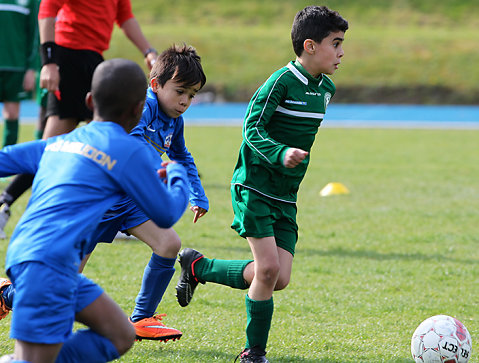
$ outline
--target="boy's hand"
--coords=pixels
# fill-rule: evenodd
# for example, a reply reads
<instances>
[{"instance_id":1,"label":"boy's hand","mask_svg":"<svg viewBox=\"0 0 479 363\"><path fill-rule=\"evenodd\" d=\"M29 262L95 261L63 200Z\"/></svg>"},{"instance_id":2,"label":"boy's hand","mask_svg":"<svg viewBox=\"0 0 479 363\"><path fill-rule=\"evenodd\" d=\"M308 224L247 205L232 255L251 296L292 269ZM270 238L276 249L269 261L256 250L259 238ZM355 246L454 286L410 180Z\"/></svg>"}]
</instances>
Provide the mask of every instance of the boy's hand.
<instances>
[{"instance_id":1,"label":"boy's hand","mask_svg":"<svg viewBox=\"0 0 479 363\"><path fill-rule=\"evenodd\" d=\"M308 154L309 153L301 149L295 148L289 148L284 155L283 164L286 168L294 168L304 160Z\"/></svg>"},{"instance_id":2,"label":"boy's hand","mask_svg":"<svg viewBox=\"0 0 479 363\"><path fill-rule=\"evenodd\" d=\"M193 223L196 223L198 219L205 215L207 212L207 210L203 208L196 206L191 206L190 208L194 213Z\"/></svg>"},{"instance_id":3,"label":"boy's hand","mask_svg":"<svg viewBox=\"0 0 479 363\"><path fill-rule=\"evenodd\" d=\"M31 69L30 69L25 72L25 73L23 81L23 89L26 91L31 91L34 89L35 85L35 71Z\"/></svg>"},{"instance_id":4,"label":"boy's hand","mask_svg":"<svg viewBox=\"0 0 479 363\"><path fill-rule=\"evenodd\" d=\"M155 52L149 52L145 57L144 62L145 60L145 65L147 66L148 70L152 71L151 70L158 57L158 54Z\"/></svg>"},{"instance_id":5,"label":"boy's hand","mask_svg":"<svg viewBox=\"0 0 479 363\"><path fill-rule=\"evenodd\" d=\"M167 165L173 163L177 163L174 161L163 161L161 164L161 165L163 168L157 170L158 176L162 179L165 184L167 183L167 174L166 167Z\"/></svg>"}]
</instances>

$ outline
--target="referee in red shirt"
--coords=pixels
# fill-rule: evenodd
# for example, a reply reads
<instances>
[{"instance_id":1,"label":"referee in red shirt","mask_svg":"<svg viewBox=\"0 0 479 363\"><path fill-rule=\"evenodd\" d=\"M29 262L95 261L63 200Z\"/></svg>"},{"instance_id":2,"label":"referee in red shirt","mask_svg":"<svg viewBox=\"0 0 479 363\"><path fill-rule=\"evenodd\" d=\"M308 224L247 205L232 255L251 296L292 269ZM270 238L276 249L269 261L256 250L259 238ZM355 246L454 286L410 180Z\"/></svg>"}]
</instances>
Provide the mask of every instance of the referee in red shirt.
<instances>
[{"instance_id":1,"label":"referee in red shirt","mask_svg":"<svg viewBox=\"0 0 479 363\"><path fill-rule=\"evenodd\" d=\"M132 42L144 55L147 66L151 69L152 63L157 56L157 51L152 47L143 34L139 25L132 12L130 0L41 0L39 14L39 24L42 60L43 65L40 76L40 86L50 91L47 108L48 119L43 137L46 138L72 131L80 121L91 120L92 114L85 104L85 97L90 88L93 72L97 65L103 61L103 52L108 49L115 22L119 25L126 35Z\"/></svg>"}]
</instances>

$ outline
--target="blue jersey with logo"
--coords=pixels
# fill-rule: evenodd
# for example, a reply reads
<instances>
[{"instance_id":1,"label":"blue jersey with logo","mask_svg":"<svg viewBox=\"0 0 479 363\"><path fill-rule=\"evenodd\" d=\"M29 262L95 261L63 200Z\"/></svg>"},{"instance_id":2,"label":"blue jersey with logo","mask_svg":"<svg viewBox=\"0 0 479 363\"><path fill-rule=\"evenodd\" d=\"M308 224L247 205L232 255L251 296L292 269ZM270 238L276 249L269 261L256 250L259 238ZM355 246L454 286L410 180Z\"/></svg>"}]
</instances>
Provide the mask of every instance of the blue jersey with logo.
<instances>
[{"instance_id":1,"label":"blue jersey with logo","mask_svg":"<svg viewBox=\"0 0 479 363\"><path fill-rule=\"evenodd\" d=\"M174 160L183 165L187 169L190 192L190 204L208 210L209 206L208 200L203 189L193 157L186 147L184 137L184 121L182 116L176 118L172 118L166 115L159 107L157 96L150 87L147 91L147 95L141 119L138 124L131 133L131 135L137 136L145 140L157 153L159 162L161 162L161 157L165 152L170 160Z\"/></svg>"},{"instance_id":2,"label":"blue jersey with logo","mask_svg":"<svg viewBox=\"0 0 479 363\"><path fill-rule=\"evenodd\" d=\"M168 178L167 185L159 178L154 168L154 155L142 142L128 135L120 125L112 122L92 122L67 134L44 140L30 142L6 147L0 151L0 176L23 173L36 174L32 189L32 195L26 210L13 232L7 254L6 269L13 265L28 261L40 261L63 273L76 274L81 260L90 247L92 234L105 212L117 202L126 193L160 227L169 228L181 217L188 204L188 184L185 169L179 164L171 164L167 166Z\"/></svg>"}]
</instances>

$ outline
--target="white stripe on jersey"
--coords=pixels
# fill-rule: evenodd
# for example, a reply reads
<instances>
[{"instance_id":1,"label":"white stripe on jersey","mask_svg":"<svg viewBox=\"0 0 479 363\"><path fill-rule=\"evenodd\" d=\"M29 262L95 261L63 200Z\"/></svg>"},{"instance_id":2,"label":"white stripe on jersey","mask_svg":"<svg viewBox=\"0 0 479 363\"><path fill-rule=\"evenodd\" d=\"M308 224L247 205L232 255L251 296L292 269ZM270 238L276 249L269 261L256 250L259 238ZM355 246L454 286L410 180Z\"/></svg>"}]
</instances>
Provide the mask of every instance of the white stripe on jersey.
<instances>
[{"instance_id":1,"label":"white stripe on jersey","mask_svg":"<svg viewBox=\"0 0 479 363\"><path fill-rule=\"evenodd\" d=\"M323 119L324 117L324 113L315 113L309 112L295 111L289 110L280 106L278 106L276 110L278 112L294 116L308 118L312 118L316 119L318 118Z\"/></svg>"},{"instance_id":2,"label":"white stripe on jersey","mask_svg":"<svg viewBox=\"0 0 479 363\"><path fill-rule=\"evenodd\" d=\"M8 4L0 4L0 11L8 11L20 13L25 15L29 15L30 13L30 9L18 5Z\"/></svg>"},{"instance_id":3,"label":"white stripe on jersey","mask_svg":"<svg viewBox=\"0 0 479 363\"><path fill-rule=\"evenodd\" d=\"M255 124L255 128L259 137L266 141L276 145L279 143L272 139L264 139L259 131L257 126L260 122L262 118L264 111L268 105L269 99L276 85L276 84L283 75L289 71L285 70L281 75L279 75L271 89L265 102L264 106L258 119ZM252 149L256 150L270 165L274 163L271 161L263 154L247 139L245 129L246 131L246 121L243 128L245 137L245 141L249 144ZM247 121L252 111L254 103L256 102L256 98L255 99L250 109L250 113L246 119ZM256 97L259 95L260 91L258 91ZM261 86L264 87L267 81ZM272 77L270 76L268 79Z\"/></svg>"}]
</instances>

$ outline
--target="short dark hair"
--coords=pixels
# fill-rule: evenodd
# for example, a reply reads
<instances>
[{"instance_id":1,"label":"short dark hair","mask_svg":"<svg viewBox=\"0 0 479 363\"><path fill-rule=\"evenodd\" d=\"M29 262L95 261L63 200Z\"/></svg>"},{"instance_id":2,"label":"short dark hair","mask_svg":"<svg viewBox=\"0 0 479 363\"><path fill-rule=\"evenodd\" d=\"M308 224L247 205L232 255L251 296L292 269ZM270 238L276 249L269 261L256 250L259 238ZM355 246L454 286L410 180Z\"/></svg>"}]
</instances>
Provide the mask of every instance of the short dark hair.
<instances>
[{"instance_id":1,"label":"short dark hair","mask_svg":"<svg viewBox=\"0 0 479 363\"><path fill-rule=\"evenodd\" d=\"M202 88L206 82L206 77L201 64L201 59L194 47L184 44L180 45L173 45L161 53L158 57L150 73L150 81L156 77L158 84L163 87L168 80L172 79L181 84L188 87L200 83Z\"/></svg>"},{"instance_id":2,"label":"short dark hair","mask_svg":"<svg viewBox=\"0 0 479 363\"><path fill-rule=\"evenodd\" d=\"M110 118L112 122L119 118L133 106L142 100L146 97L147 82L145 74L140 66L136 63L125 59L117 58L104 61L98 65L94 72L92 80L91 91L96 113L105 118Z\"/></svg>"},{"instance_id":3,"label":"short dark hair","mask_svg":"<svg viewBox=\"0 0 479 363\"><path fill-rule=\"evenodd\" d=\"M342 31L345 32L348 28L348 22L336 11L331 10L325 6L307 6L296 14L292 27L291 34L292 42L294 51L297 56L301 56L304 49L303 44L306 39L311 39L319 43L332 32Z\"/></svg>"}]
</instances>

